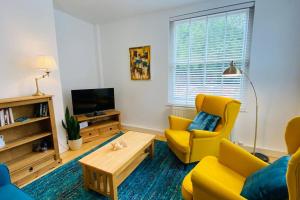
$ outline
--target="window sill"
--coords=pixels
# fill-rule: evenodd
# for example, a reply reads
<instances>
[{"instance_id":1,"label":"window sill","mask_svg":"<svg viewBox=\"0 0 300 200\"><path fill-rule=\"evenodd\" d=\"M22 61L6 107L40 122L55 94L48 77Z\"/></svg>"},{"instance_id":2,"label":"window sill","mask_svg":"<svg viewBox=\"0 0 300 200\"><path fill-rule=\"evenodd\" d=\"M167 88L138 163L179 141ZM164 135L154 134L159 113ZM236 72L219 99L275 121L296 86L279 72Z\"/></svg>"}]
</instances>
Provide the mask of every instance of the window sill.
<instances>
[{"instance_id":1,"label":"window sill","mask_svg":"<svg viewBox=\"0 0 300 200\"><path fill-rule=\"evenodd\" d=\"M166 107L170 108L174 108L189 109L196 109L195 106L188 105L184 105L172 104L167 104ZM242 109L241 108L240 113L248 113L248 110L246 109Z\"/></svg>"}]
</instances>

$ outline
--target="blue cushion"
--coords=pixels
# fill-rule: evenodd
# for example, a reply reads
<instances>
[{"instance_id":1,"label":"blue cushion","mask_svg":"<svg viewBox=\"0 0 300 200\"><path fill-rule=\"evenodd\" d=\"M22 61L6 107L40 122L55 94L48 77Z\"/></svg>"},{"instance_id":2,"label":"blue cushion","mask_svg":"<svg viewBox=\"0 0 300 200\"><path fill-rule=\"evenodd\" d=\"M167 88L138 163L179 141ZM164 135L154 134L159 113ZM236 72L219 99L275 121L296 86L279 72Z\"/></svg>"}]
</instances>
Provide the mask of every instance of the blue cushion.
<instances>
[{"instance_id":1,"label":"blue cushion","mask_svg":"<svg viewBox=\"0 0 300 200\"><path fill-rule=\"evenodd\" d=\"M283 200L288 199L288 191L286 181L286 173L289 160L291 156L284 156L279 159L273 163L266 167L254 173L247 178L242 190L241 195L249 200Z\"/></svg>"},{"instance_id":2,"label":"blue cushion","mask_svg":"<svg viewBox=\"0 0 300 200\"><path fill-rule=\"evenodd\" d=\"M12 184L6 184L8 185L1 186L0 189L0 199L3 200L34 200L26 194L14 185Z\"/></svg>"},{"instance_id":3,"label":"blue cushion","mask_svg":"<svg viewBox=\"0 0 300 200\"><path fill-rule=\"evenodd\" d=\"M187 130L189 131L196 130L194 129L199 130L214 131L220 119L220 117L218 116L209 114L205 112L199 112L193 121L189 126Z\"/></svg>"}]
</instances>

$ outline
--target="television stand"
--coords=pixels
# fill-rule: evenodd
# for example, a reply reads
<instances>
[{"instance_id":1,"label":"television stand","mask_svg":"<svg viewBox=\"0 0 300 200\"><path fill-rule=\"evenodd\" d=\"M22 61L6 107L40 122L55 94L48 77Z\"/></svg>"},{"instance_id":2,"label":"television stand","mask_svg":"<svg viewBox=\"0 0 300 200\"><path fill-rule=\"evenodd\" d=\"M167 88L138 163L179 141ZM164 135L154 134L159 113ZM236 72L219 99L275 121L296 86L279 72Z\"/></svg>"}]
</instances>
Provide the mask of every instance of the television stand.
<instances>
[{"instance_id":1,"label":"television stand","mask_svg":"<svg viewBox=\"0 0 300 200\"><path fill-rule=\"evenodd\" d=\"M116 110L105 110L107 111L103 111L101 115L91 115L87 116L87 114L81 115L77 115L75 116L78 122L87 122L88 126L80 130L80 133L82 137L84 143L107 137L112 136L120 132L121 128L120 117L120 112Z\"/></svg>"}]
</instances>

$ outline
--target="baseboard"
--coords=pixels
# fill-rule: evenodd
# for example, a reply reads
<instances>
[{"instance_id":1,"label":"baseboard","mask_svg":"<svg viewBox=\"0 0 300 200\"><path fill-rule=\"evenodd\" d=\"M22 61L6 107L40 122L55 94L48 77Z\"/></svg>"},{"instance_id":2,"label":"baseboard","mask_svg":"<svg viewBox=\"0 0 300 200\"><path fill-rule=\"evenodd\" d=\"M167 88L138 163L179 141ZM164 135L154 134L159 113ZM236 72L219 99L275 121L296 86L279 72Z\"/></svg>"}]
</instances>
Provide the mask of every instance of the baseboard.
<instances>
[{"instance_id":1,"label":"baseboard","mask_svg":"<svg viewBox=\"0 0 300 200\"><path fill-rule=\"evenodd\" d=\"M145 127L143 127L135 125L123 123L122 126L125 129L135 131L148 133L157 135L157 137L163 140L165 140L164 136L164 132L162 130ZM278 158L288 153L280 151L264 148L257 148L256 152L262 153L274 158ZM249 152L251 152L253 151L253 147L245 145L240 145Z\"/></svg>"},{"instance_id":2,"label":"baseboard","mask_svg":"<svg viewBox=\"0 0 300 200\"><path fill-rule=\"evenodd\" d=\"M146 133L159 134L163 135L164 132L162 130L156 129L145 127L135 125L124 123L122 123L122 128L130 130L144 132Z\"/></svg>"},{"instance_id":3,"label":"baseboard","mask_svg":"<svg viewBox=\"0 0 300 200\"><path fill-rule=\"evenodd\" d=\"M155 135L157 139L165 141L166 140L164 136L164 132L162 130L149 128L145 127L142 127L130 124L122 123L122 129L127 130L135 131L140 132L147 133Z\"/></svg>"},{"instance_id":4,"label":"baseboard","mask_svg":"<svg viewBox=\"0 0 300 200\"><path fill-rule=\"evenodd\" d=\"M288 154L285 152L274 150L263 148L256 148L256 152L258 152L274 158L278 158L283 156ZM242 147L248 151L249 152L253 152L253 147L251 146L241 145L241 147Z\"/></svg>"}]
</instances>

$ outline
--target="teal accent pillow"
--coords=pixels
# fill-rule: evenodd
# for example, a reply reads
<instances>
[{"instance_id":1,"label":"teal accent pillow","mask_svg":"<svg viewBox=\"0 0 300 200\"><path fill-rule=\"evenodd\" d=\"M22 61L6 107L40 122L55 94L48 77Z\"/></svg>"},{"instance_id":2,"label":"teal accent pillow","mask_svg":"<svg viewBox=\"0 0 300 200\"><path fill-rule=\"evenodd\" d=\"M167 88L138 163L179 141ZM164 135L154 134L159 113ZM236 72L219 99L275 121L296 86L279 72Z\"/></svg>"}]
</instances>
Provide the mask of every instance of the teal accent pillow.
<instances>
[{"instance_id":1,"label":"teal accent pillow","mask_svg":"<svg viewBox=\"0 0 300 200\"><path fill-rule=\"evenodd\" d=\"M194 129L199 130L214 131L220 119L220 117L215 115L209 114L205 112L199 112L187 129L189 131L196 130Z\"/></svg>"},{"instance_id":2,"label":"teal accent pillow","mask_svg":"<svg viewBox=\"0 0 300 200\"><path fill-rule=\"evenodd\" d=\"M244 185L242 190L241 195L249 200L283 200L288 199L288 192L286 180L286 175L288 163L290 159L290 156L284 156L279 159L273 163L266 167L254 173L247 178Z\"/></svg>"}]
</instances>

